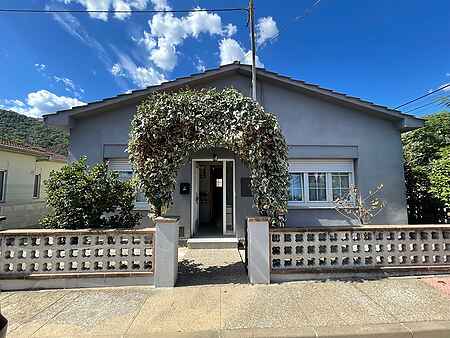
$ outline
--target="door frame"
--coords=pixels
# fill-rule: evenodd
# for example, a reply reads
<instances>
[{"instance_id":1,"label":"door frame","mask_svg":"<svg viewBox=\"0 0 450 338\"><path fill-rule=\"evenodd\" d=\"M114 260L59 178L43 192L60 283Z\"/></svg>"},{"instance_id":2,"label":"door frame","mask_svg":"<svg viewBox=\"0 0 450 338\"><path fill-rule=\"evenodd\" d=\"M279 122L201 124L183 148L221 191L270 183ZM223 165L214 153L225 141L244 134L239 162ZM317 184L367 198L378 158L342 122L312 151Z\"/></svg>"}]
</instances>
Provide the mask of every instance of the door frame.
<instances>
[{"instance_id":1,"label":"door frame","mask_svg":"<svg viewBox=\"0 0 450 338\"><path fill-rule=\"evenodd\" d=\"M197 187L192 186L191 193L191 203L190 210L191 216L190 237L194 236L195 229L194 218L194 204L196 196L195 195L198 191L199 180L194 178L195 172L195 162L221 162L222 164L223 175L222 179L223 199L223 206L222 204L223 212L222 219L223 225L222 234L223 236L236 234L236 166L235 159L220 158L215 161L211 158L203 158L199 159L191 159L191 184L196 183ZM226 231L226 162L233 162L233 194L233 231L228 233ZM197 211L198 214L199 207Z\"/></svg>"}]
</instances>

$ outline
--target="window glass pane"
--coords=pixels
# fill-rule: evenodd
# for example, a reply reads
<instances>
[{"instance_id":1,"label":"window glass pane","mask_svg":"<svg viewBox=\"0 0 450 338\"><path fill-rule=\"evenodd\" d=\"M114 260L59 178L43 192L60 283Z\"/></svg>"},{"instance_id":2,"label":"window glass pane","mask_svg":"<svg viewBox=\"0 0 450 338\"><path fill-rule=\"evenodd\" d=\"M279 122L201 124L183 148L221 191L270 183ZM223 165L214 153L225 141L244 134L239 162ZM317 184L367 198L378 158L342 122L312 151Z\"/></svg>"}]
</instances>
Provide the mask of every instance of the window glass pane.
<instances>
[{"instance_id":1,"label":"window glass pane","mask_svg":"<svg viewBox=\"0 0 450 338\"><path fill-rule=\"evenodd\" d=\"M147 202L147 200L145 196L145 194L142 190L138 189L136 193L136 202Z\"/></svg>"},{"instance_id":2,"label":"window glass pane","mask_svg":"<svg viewBox=\"0 0 450 338\"><path fill-rule=\"evenodd\" d=\"M324 173L308 173L309 193L309 200L312 201L326 201L326 174Z\"/></svg>"},{"instance_id":3,"label":"window glass pane","mask_svg":"<svg viewBox=\"0 0 450 338\"><path fill-rule=\"evenodd\" d=\"M123 181L123 182L128 180L132 178L132 171L118 171L119 179L119 180Z\"/></svg>"},{"instance_id":4,"label":"window glass pane","mask_svg":"<svg viewBox=\"0 0 450 338\"><path fill-rule=\"evenodd\" d=\"M33 191L33 197L35 198L39 198L40 192L40 183L41 175L39 174L37 175L35 175Z\"/></svg>"},{"instance_id":5,"label":"window glass pane","mask_svg":"<svg viewBox=\"0 0 450 338\"><path fill-rule=\"evenodd\" d=\"M3 201L5 196L4 195L5 180L6 176L6 172L4 171L0 171L0 201Z\"/></svg>"},{"instance_id":6,"label":"window glass pane","mask_svg":"<svg viewBox=\"0 0 450 338\"><path fill-rule=\"evenodd\" d=\"M332 183L333 201L339 198L343 198L348 196L349 188L349 177L350 173L344 173L340 172L342 173L332 173Z\"/></svg>"},{"instance_id":7,"label":"window glass pane","mask_svg":"<svg viewBox=\"0 0 450 338\"><path fill-rule=\"evenodd\" d=\"M289 197L289 201L302 201L304 200L303 195L303 185L304 187L303 180L303 174L301 173L293 173L291 174L290 175L290 186Z\"/></svg>"}]
</instances>

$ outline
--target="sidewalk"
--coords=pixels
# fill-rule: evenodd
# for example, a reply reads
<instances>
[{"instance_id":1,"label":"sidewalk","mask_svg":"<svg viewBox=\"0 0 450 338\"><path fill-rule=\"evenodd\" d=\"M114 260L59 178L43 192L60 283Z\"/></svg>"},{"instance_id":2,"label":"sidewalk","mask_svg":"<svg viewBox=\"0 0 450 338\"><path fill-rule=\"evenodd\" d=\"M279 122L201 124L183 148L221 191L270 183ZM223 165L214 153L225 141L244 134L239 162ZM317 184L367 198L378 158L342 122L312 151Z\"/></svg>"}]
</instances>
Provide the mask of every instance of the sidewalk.
<instances>
[{"instance_id":1,"label":"sidewalk","mask_svg":"<svg viewBox=\"0 0 450 338\"><path fill-rule=\"evenodd\" d=\"M190 250L182 249L180 253L179 281L176 288L156 289L149 287L134 287L67 290L7 292L0 293L1 312L9 319L9 337L179 337L403 337L426 338L450 337L450 277L418 279L414 278L388 279L373 281L297 282L267 285L249 285L241 260L241 256L237 250Z\"/></svg>"}]
</instances>

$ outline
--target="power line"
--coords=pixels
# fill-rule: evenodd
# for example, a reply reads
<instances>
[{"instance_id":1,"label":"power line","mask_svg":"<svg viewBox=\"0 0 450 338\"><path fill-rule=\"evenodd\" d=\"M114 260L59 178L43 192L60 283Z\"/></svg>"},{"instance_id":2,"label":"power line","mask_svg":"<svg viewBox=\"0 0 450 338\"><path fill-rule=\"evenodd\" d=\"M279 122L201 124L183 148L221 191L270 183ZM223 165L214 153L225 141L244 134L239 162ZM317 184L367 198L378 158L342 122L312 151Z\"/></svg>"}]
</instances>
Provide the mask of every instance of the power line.
<instances>
[{"instance_id":1,"label":"power line","mask_svg":"<svg viewBox=\"0 0 450 338\"><path fill-rule=\"evenodd\" d=\"M409 113L431 105L435 105L436 104L441 105L443 104L439 102L439 100L446 99L448 99L450 96L449 94L448 96L444 96L426 104L420 106L409 110L404 113Z\"/></svg>"},{"instance_id":2,"label":"power line","mask_svg":"<svg viewBox=\"0 0 450 338\"><path fill-rule=\"evenodd\" d=\"M322 0L316 0L311 6L305 10L304 11L302 15L295 17L295 21L300 21L304 19L311 14L313 10L321 1ZM274 40L279 37L281 30L280 28L279 31L276 35L269 39L270 44ZM267 43L263 44L266 45ZM262 45L261 47L263 47Z\"/></svg>"},{"instance_id":3,"label":"power line","mask_svg":"<svg viewBox=\"0 0 450 338\"><path fill-rule=\"evenodd\" d=\"M302 20L308 16L313 11L314 7L315 7L322 1L320 0L316 0L314 4L309 8L306 9L302 15L296 17L295 20L300 21L298 20Z\"/></svg>"},{"instance_id":4,"label":"power line","mask_svg":"<svg viewBox=\"0 0 450 338\"><path fill-rule=\"evenodd\" d=\"M119 13L131 13L129 14L138 13L179 13L202 12L216 12L239 11L248 11L248 8L214 8L210 9L197 9L165 10L72 10L64 9L60 10L48 9L0 9L0 13L41 13L45 14L50 13L108 13L112 14Z\"/></svg>"},{"instance_id":5,"label":"power line","mask_svg":"<svg viewBox=\"0 0 450 338\"><path fill-rule=\"evenodd\" d=\"M409 104L417 101L421 99L429 96L435 93L450 87L450 83L447 84L437 89L426 94L411 100L392 109L398 109Z\"/></svg>"}]
</instances>

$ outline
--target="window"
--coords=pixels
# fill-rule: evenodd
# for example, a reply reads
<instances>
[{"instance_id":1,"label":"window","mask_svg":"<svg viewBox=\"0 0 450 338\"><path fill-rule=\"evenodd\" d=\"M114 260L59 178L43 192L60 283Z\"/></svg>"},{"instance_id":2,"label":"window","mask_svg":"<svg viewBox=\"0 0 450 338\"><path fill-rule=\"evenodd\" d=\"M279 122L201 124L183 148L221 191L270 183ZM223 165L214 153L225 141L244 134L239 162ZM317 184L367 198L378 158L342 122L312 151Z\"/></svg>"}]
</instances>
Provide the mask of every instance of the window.
<instances>
[{"instance_id":1,"label":"window","mask_svg":"<svg viewBox=\"0 0 450 338\"><path fill-rule=\"evenodd\" d=\"M304 201L304 190L303 177L303 173L291 173L290 176L290 183L289 200L292 201Z\"/></svg>"},{"instance_id":2,"label":"window","mask_svg":"<svg viewBox=\"0 0 450 338\"><path fill-rule=\"evenodd\" d=\"M38 198L40 197L41 179L41 174L35 174L34 180L33 193L33 198Z\"/></svg>"},{"instance_id":3,"label":"window","mask_svg":"<svg viewBox=\"0 0 450 338\"><path fill-rule=\"evenodd\" d=\"M5 170L0 170L0 202L4 202L6 198L6 187L7 171Z\"/></svg>"},{"instance_id":4,"label":"window","mask_svg":"<svg viewBox=\"0 0 450 338\"><path fill-rule=\"evenodd\" d=\"M309 198L309 201L327 201L326 177L326 173L308 173Z\"/></svg>"},{"instance_id":5,"label":"window","mask_svg":"<svg viewBox=\"0 0 450 338\"><path fill-rule=\"evenodd\" d=\"M126 159L109 159L108 164L111 171L117 172L121 181L126 181L132 178L133 174L130 162ZM135 207L138 209L148 209L148 202L142 189L138 189L136 192L135 201Z\"/></svg>"},{"instance_id":6,"label":"window","mask_svg":"<svg viewBox=\"0 0 450 338\"><path fill-rule=\"evenodd\" d=\"M296 160L289 163L290 178L289 201L289 206L307 207L330 208L334 207L333 201L348 195L350 187L354 181L353 160Z\"/></svg>"},{"instance_id":7,"label":"window","mask_svg":"<svg viewBox=\"0 0 450 338\"><path fill-rule=\"evenodd\" d=\"M349 191L349 185L350 187L349 180L350 173L336 172L335 173L331 173L332 181L332 200L334 201L338 198L344 198L348 195Z\"/></svg>"}]
</instances>

